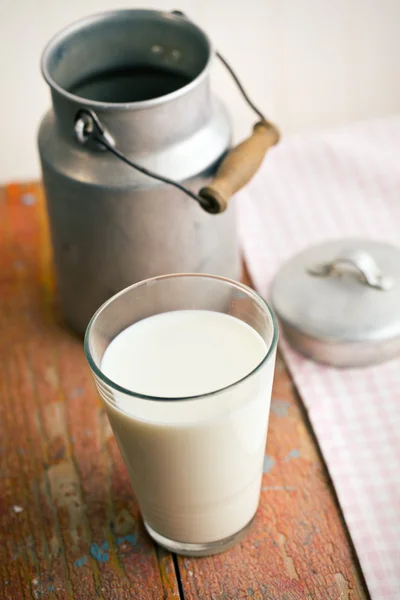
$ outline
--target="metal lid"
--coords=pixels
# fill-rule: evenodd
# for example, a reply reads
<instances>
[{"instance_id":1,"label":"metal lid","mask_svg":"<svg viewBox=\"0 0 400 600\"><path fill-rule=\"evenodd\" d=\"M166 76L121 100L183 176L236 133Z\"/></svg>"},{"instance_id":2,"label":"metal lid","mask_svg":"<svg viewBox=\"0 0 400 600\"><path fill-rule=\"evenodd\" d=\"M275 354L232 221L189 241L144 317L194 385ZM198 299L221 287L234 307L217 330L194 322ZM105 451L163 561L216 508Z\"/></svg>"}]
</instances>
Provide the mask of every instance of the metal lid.
<instances>
[{"instance_id":1,"label":"metal lid","mask_svg":"<svg viewBox=\"0 0 400 600\"><path fill-rule=\"evenodd\" d=\"M295 256L281 268L274 282L272 292L272 304L281 322L285 336L291 345L301 352L317 361L338 366L358 366L382 362L400 354L400 249L388 244L368 240L342 239L312 247Z\"/></svg>"}]
</instances>

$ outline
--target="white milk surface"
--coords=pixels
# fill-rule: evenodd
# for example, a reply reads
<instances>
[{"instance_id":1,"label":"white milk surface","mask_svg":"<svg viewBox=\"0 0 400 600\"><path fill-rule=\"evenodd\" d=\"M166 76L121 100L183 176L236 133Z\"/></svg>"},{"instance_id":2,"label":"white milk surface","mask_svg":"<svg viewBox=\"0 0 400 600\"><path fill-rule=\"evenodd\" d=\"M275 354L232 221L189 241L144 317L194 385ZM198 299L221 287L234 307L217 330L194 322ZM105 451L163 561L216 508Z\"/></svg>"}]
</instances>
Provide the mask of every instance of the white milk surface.
<instances>
[{"instance_id":1,"label":"white milk surface","mask_svg":"<svg viewBox=\"0 0 400 600\"><path fill-rule=\"evenodd\" d=\"M195 399L173 400L214 392L241 380L260 364L268 349L266 343L254 329L237 318L217 312L196 310L183 310L160 314L140 321L125 329L111 342L102 359L101 370L111 381L136 393L170 400L149 400L114 392L115 405L106 400L107 412L132 482L145 521L158 533L171 540L195 544L216 541L232 535L247 525L255 513L259 497L274 364L274 357L253 375L229 389Z\"/></svg>"}]
</instances>

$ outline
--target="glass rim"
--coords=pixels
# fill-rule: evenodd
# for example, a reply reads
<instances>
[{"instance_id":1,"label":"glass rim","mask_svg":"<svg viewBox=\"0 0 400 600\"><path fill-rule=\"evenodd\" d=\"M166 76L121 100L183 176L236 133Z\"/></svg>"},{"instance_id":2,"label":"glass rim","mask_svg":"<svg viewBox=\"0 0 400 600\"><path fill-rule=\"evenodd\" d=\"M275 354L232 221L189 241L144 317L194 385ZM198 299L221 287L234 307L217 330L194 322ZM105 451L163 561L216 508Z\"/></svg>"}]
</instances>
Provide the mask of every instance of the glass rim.
<instances>
[{"instance_id":1,"label":"glass rim","mask_svg":"<svg viewBox=\"0 0 400 600\"><path fill-rule=\"evenodd\" d=\"M272 309L264 298L257 292L248 286L240 282L221 276L208 274L186 273L170 274L157 276L143 280L125 288L104 302L97 310L92 317L86 329L84 340L84 351L90 367L96 377L109 387L128 396L151 401L176 401L195 400L207 397L224 392L236 386L249 379L265 365L273 354L277 346L279 336L279 332L277 319ZM107 377L101 370L95 362L90 349L90 339L92 330L98 317L115 299L120 297L130 291L155 282L170 279L179 279L181 278L210 279L224 283L241 290L263 307L270 317L273 329L273 337L266 353L262 360L258 363L254 369L240 379L228 385L213 391L190 396L174 397L167 397L147 395L139 393L121 386Z\"/></svg>"}]
</instances>

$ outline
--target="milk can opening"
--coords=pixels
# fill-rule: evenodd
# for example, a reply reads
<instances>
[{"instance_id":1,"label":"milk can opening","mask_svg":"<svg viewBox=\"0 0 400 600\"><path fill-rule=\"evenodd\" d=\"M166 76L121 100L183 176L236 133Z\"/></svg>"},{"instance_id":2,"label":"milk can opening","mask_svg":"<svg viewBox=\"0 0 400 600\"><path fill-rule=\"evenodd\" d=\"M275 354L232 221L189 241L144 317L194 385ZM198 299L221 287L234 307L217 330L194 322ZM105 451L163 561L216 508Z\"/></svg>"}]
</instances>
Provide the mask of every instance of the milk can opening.
<instances>
[{"instance_id":1,"label":"milk can opening","mask_svg":"<svg viewBox=\"0 0 400 600\"><path fill-rule=\"evenodd\" d=\"M73 24L57 35L46 48L42 60L43 75L51 87L64 94L103 104L123 104L147 101L178 93L202 74L210 62L211 48L207 37L198 27L184 18L172 14L149 10L124 10L96 15Z\"/></svg>"}]
</instances>

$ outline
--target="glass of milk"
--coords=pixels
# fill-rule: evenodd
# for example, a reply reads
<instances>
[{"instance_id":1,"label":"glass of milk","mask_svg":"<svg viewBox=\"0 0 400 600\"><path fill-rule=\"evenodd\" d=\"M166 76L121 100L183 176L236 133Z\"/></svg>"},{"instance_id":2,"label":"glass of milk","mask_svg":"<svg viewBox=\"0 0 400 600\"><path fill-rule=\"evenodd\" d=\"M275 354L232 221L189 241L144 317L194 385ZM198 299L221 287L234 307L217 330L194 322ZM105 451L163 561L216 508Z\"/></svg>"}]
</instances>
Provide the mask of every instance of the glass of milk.
<instances>
[{"instance_id":1,"label":"glass of milk","mask_svg":"<svg viewBox=\"0 0 400 600\"><path fill-rule=\"evenodd\" d=\"M203 556L224 551L241 539L249 529L255 515L259 500L278 333L277 322L271 309L256 292L237 282L211 275L178 274L158 277L131 286L108 300L93 316L85 335L85 351L140 507L146 529L156 542L173 552L195 556Z\"/></svg>"}]
</instances>

